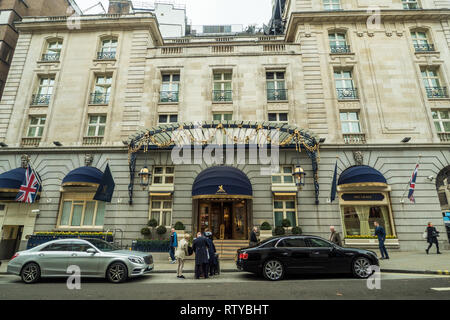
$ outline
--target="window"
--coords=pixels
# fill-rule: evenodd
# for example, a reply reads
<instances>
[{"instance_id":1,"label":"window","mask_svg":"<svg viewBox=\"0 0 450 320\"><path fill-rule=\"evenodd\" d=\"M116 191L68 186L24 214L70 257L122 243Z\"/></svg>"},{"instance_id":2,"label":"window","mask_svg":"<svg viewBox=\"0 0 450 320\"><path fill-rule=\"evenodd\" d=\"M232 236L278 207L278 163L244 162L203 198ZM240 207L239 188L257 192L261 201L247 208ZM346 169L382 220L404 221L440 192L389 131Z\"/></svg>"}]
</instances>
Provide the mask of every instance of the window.
<instances>
[{"instance_id":1,"label":"window","mask_svg":"<svg viewBox=\"0 0 450 320\"><path fill-rule=\"evenodd\" d=\"M158 223L158 225L167 226L172 226L172 197L151 197L151 208L150 219L155 219Z\"/></svg>"},{"instance_id":2,"label":"window","mask_svg":"<svg viewBox=\"0 0 450 320\"><path fill-rule=\"evenodd\" d=\"M94 116L89 116L89 120L87 134L88 137L103 137L105 132L106 120L106 116L102 115L98 115Z\"/></svg>"},{"instance_id":3,"label":"window","mask_svg":"<svg viewBox=\"0 0 450 320\"><path fill-rule=\"evenodd\" d=\"M294 183L293 172L293 167L291 166L279 166L279 169L277 173L272 174L272 184L296 184Z\"/></svg>"},{"instance_id":4,"label":"window","mask_svg":"<svg viewBox=\"0 0 450 320\"><path fill-rule=\"evenodd\" d=\"M278 243L277 247L283 247L302 248L307 247L307 246L304 239L300 238L287 238L282 240Z\"/></svg>"},{"instance_id":5,"label":"window","mask_svg":"<svg viewBox=\"0 0 450 320\"><path fill-rule=\"evenodd\" d=\"M100 201L80 200L73 200L64 198L64 199L61 205L61 210L59 226L64 227L64 226L75 227L88 227L103 226L104 221L105 207L105 202Z\"/></svg>"},{"instance_id":6,"label":"window","mask_svg":"<svg viewBox=\"0 0 450 320\"><path fill-rule=\"evenodd\" d=\"M232 102L232 72L214 72L213 78L214 82L213 87L214 85L213 96L213 101L218 102Z\"/></svg>"},{"instance_id":7,"label":"window","mask_svg":"<svg viewBox=\"0 0 450 320\"><path fill-rule=\"evenodd\" d=\"M340 10L341 8L340 4L340 0L323 0L324 11L325 10Z\"/></svg>"},{"instance_id":8,"label":"window","mask_svg":"<svg viewBox=\"0 0 450 320\"><path fill-rule=\"evenodd\" d=\"M162 77L162 82L160 96L160 102L178 102L179 100L179 89L180 75L178 74L163 74Z\"/></svg>"},{"instance_id":9,"label":"window","mask_svg":"<svg viewBox=\"0 0 450 320\"><path fill-rule=\"evenodd\" d=\"M448 97L447 92L447 88L445 87L441 87L440 79L437 68L424 68L421 70L423 82L427 93L427 97L430 98L444 98Z\"/></svg>"},{"instance_id":10,"label":"window","mask_svg":"<svg viewBox=\"0 0 450 320\"><path fill-rule=\"evenodd\" d=\"M160 166L155 166L153 170L153 184L159 185L162 184L173 184L174 182L174 167L170 166L164 166L166 167Z\"/></svg>"},{"instance_id":11,"label":"window","mask_svg":"<svg viewBox=\"0 0 450 320\"><path fill-rule=\"evenodd\" d=\"M345 228L346 236L373 236L375 228L373 222L378 221L385 229L387 236L392 236L393 234L390 218L391 213L388 206L344 206L342 211L344 224Z\"/></svg>"},{"instance_id":12,"label":"window","mask_svg":"<svg viewBox=\"0 0 450 320\"><path fill-rule=\"evenodd\" d=\"M214 113L213 116L213 120L216 121L221 121L219 122L227 121L231 121L232 119L232 113Z\"/></svg>"},{"instance_id":13,"label":"window","mask_svg":"<svg viewBox=\"0 0 450 320\"><path fill-rule=\"evenodd\" d=\"M358 112L342 112L340 113L340 117L342 128L342 133L346 134L351 133L361 133L361 129L359 120L359 116Z\"/></svg>"},{"instance_id":14,"label":"window","mask_svg":"<svg viewBox=\"0 0 450 320\"><path fill-rule=\"evenodd\" d=\"M296 199L293 197L275 197L274 200L274 215L275 227L282 226L282 221L287 218L291 223L291 227L297 226L296 209Z\"/></svg>"},{"instance_id":15,"label":"window","mask_svg":"<svg viewBox=\"0 0 450 320\"><path fill-rule=\"evenodd\" d=\"M72 243L72 251L77 252L85 252L89 249L93 249L94 248L90 245L82 243Z\"/></svg>"},{"instance_id":16,"label":"window","mask_svg":"<svg viewBox=\"0 0 450 320\"><path fill-rule=\"evenodd\" d=\"M421 31L412 31L411 34L412 39L414 48L416 52L425 52L434 51L434 45L430 43L428 37L427 32Z\"/></svg>"},{"instance_id":17,"label":"window","mask_svg":"<svg viewBox=\"0 0 450 320\"><path fill-rule=\"evenodd\" d=\"M307 240L309 247L317 248L324 247L332 247L332 244L328 242L321 239L315 238L307 238Z\"/></svg>"},{"instance_id":18,"label":"window","mask_svg":"<svg viewBox=\"0 0 450 320\"><path fill-rule=\"evenodd\" d=\"M281 71L277 72L266 72L267 90L267 97L268 101L283 101L287 100L287 92L285 82L285 72Z\"/></svg>"},{"instance_id":19,"label":"window","mask_svg":"<svg viewBox=\"0 0 450 320\"><path fill-rule=\"evenodd\" d=\"M41 138L43 133L44 127L45 127L46 117L44 116L34 116L30 117L30 123L28 129L27 137L30 138Z\"/></svg>"},{"instance_id":20,"label":"window","mask_svg":"<svg viewBox=\"0 0 450 320\"><path fill-rule=\"evenodd\" d=\"M0 40L0 60L4 61L5 63L10 64L11 62L13 50L6 42Z\"/></svg>"},{"instance_id":21,"label":"window","mask_svg":"<svg viewBox=\"0 0 450 320\"><path fill-rule=\"evenodd\" d=\"M110 75L97 75L96 78L95 83L94 92L91 96L91 99L90 103L93 104L109 104L112 82L112 76Z\"/></svg>"},{"instance_id":22,"label":"window","mask_svg":"<svg viewBox=\"0 0 450 320\"><path fill-rule=\"evenodd\" d=\"M162 124L177 123L178 121L178 115L174 114L168 115L170 114L160 114L158 117L158 124Z\"/></svg>"},{"instance_id":23,"label":"window","mask_svg":"<svg viewBox=\"0 0 450 320\"><path fill-rule=\"evenodd\" d=\"M42 61L59 61L63 42L63 41L59 39L57 40L52 40L47 43L47 47L45 52L42 57Z\"/></svg>"},{"instance_id":24,"label":"window","mask_svg":"<svg viewBox=\"0 0 450 320\"><path fill-rule=\"evenodd\" d=\"M350 46L347 45L346 37L345 33L338 33L334 32L336 33L329 33L329 37L330 49L331 53L350 53Z\"/></svg>"},{"instance_id":25,"label":"window","mask_svg":"<svg viewBox=\"0 0 450 320\"><path fill-rule=\"evenodd\" d=\"M268 121L272 122L276 122L282 124L288 124L288 113L269 113L268 116Z\"/></svg>"},{"instance_id":26,"label":"window","mask_svg":"<svg viewBox=\"0 0 450 320\"><path fill-rule=\"evenodd\" d=\"M33 95L32 100L32 105L49 105L50 100L53 93L53 90L55 79L54 77L41 77L39 80L39 84L37 92L37 94Z\"/></svg>"},{"instance_id":27,"label":"window","mask_svg":"<svg viewBox=\"0 0 450 320\"><path fill-rule=\"evenodd\" d=\"M432 116L434 120L435 127L438 133L450 133L450 113L449 111L439 110L436 110L432 111Z\"/></svg>"},{"instance_id":28,"label":"window","mask_svg":"<svg viewBox=\"0 0 450 320\"><path fill-rule=\"evenodd\" d=\"M97 59L102 60L113 60L116 58L117 44L117 39L113 38L109 38L111 39L106 39L102 40L100 51L99 53L98 51Z\"/></svg>"},{"instance_id":29,"label":"window","mask_svg":"<svg viewBox=\"0 0 450 320\"><path fill-rule=\"evenodd\" d=\"M335 70L334 73L335 82L338 98L339 100L352 99L358 99L357 91L355 87L352 75L352 71L348 70Z\"/></svg>"},{"instance_id":30,"label":"window","mask_svg":"<svg viewBox=\"0 0 450 320\"><path fill-rule=\"evenodd\" d=\"M72 251L72 244L68 242L63 242L65 243L54 243L44 247L44 248L39 251L42 251L58 252L65 251Z\"/></svg>"},{"instance_id":31,"label":"window","mask_svg":"<svg viewBox=\"0 0 450 320\"><path fill-rule=\"evenodd\" d=\"M419 5L417 0L402 0L403 8L404 9L408 10L415 9L420 9Z\"/></svg>"}]
</instances>

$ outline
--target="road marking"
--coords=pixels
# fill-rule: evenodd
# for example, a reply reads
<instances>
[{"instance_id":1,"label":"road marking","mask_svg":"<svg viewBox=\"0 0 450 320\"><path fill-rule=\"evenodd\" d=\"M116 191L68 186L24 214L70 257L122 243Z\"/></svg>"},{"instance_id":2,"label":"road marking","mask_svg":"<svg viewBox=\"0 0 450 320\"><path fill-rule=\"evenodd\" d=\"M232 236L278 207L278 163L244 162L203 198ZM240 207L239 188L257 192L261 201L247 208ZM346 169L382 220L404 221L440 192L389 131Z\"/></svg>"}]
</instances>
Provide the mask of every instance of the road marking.
<instances>
[{"instance_id":1,"label":"road marking","mask_svg":"<svg viewBox=\"0 0 450 320\"><path fill-rule=\"evenodd\" d=\"M432 290L439 291L450 291L450 287L445 287L447 288L444 287L442 288L431 288Z\"/></svg>"}]
</instances>

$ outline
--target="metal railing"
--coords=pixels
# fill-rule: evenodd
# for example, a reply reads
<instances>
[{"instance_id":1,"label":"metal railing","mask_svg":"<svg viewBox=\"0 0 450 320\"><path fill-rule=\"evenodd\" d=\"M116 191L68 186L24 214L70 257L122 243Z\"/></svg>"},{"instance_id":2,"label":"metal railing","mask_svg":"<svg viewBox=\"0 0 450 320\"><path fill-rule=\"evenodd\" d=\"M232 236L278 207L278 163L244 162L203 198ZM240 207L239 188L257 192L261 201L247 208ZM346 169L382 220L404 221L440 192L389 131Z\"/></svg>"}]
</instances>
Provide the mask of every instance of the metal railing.
<instances>
[{"instance_id":1,"label":"metal railing","mask_svg":"<svg viewBox=\"0 0 450 320\"><path fill-rule=\"evenodd\" d=\"M160 94L160 102L179 102L179 92L177 91L161 91Z\"/></svg>"},{"instance_id":2,"label":"metal railing","mask_svg":"<svg viewBox=\"0 0 450 320\"><path fill-rule=\"evenodd\" d=\"M103 141L104 137L84 137L83 140L83 145L101 145Z\"/></svg>"},{"instance_id":3,"label":"metal railing","mask_svg":"<svg viewBox=\"0 0 450 320\"><path fill-rule=\"evenodd\" d=\"M341 100L352 100L358 99L358 93L357 88L339 88L337 89L338 99Z\"/></svg>"},{"instance_id":4,"label":"metal railing","mask_svg":"<svg viewBox=\"0 0 450 320\"><path fill-rule=\"evenodd\" d=\"M213 93L213 101L216 102L231 102L232 100L232 91L230 90L214 90Z\"/></svg>"},{"instance_id":5,"label":"metal railing","mask_svg":"<svg viewBox=\"0 0 450 320\"><path fill-rule=\"evenodd\" d=\"M438 133L439 139L440 137L441 142L450 142L450 132L440 132L442 133Z\"/></svg>"},{"instance_id":6,"label":"metal railing","mask_svg":"<svg viewBox=\"0 0 450 320\"><path fill-rule=\"evenodd\" d=\"M50 102L52 94L34 94L32 97L31 105L42 106L48 106Z\"/></svg>"},{"instance_id":7,"label":"metal railing","mask_svg":"<svg viewBox=\"0 0 450 320\"><path fill-rule=\"evenodd\" d=\"M426 87L427 97L430 98L448 98L447 87Z\"/></svg>"},{"instance_id":8,"label":"metal railing","mask_svg":"<svg viewBox=\"0 0 450 320\"><path fill-rule=\"evenodd\" d=\"M97 55L97 60L115 60L116 58L116 52L98 52Z\"/></svg>"},{"instance_id":9,"label":"metal railing","mask_svg":"<svg viewBox=\"0 0 450 320\"><path fill-rule=\"evenodd\" d=\"M435 49L434 44L414 44L415 52L431 52L435 51Z\"/></svg>"},{"instance_id":10,"label":"metal railing","mask_svg":"<svg viewBox=\"0 0 450 320\"><path fill-rule=\"evenodd\" d=\"M268 89L267 92L267 100L270 101L287 101L287 94L288 90L286 89Z\"/></svg>"},{"instance_id":11,"label":"metal railing","mask_svg":"<svg viewBox=\"0 0 450 320\"><path fill-rule=\"evenodd\" d=\"M89 103L94 105L105 104L109 104L110 95L105 93L93 93L90 95L90 99Z\"/></svg>"},{"instance_id":12,"label":"metal railing","mask_svg":"<svg viewBox=\"0 0 450 320\"><path fill-rule=\"evenodd\" d=\"M41 139L41 137L25 137L21 139L23 140L22 141L21 145L25 147L29 146L38 147L40 143Z\"/></svg>"},{"instance_id":13,"label":"metal railing","mask_svg":"<svg viewBox=\"0 0 450 320\"><path fill-rule=\"evenodd\" d=\"M51 53L49 54L43 54L42 57L42 61L48 62L55 61L59 61L60 57L60 53Z\"/></svg>"},{"instance_id":14,"label":"metal railing","mask_svg":"<svg viewBox=\"0 0 450 320\"><path fill-rule=\"evenodd\" d=\"M350 53L350 46L348 45L332 45L334 46L330 46L330 52L334 54L345 53Z\"/></svg>"},{"instance_id":15,"label":"metal railing","mask_svg":"<svg viewBox=\"0 0 450 320\"><path fill-rule=\"evenodd\" d=\"M365 144L366 142L365 134L363 133L351 133L347 134L343 134L344 143L347 144Z\"/></svg>"}]
</instances>

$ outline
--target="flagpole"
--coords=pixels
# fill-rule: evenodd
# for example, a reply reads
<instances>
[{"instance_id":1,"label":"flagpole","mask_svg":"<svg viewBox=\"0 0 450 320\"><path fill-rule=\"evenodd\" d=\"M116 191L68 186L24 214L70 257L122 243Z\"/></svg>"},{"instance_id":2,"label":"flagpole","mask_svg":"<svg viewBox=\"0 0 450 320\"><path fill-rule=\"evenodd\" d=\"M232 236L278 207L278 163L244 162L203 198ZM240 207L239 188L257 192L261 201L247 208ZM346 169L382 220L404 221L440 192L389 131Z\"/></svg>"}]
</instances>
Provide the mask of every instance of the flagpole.
<instances>
[{"instance_id":1,"label":"flagpole","mask_svg":"<svg viewBox=\"0 0 450 320\"><path fill-rule=\"evenodd\" d=\"M407 187L406 187L401 199L401 203L404 203L404 198L406 193L409 189L412 179L412 175L410 179L410 180L407 185ZM421 164L421 159L422 155L420 154L419 153L417 164L416 162L416 167ZM413 173L414 175L414 170Z\"/></svg>"},{"instance_id":2,"label":"flagpole","mask_svg":"<svg viewBox=\"0 0 450 320\"><path fill-rule=\"evenodd\" d=\"M35 169L33 162L32 163L31 158L28 158L28 161L32 169L35 173L36 178L38 181L42 189L43 184L42 186L42 182L38 174Z\"/></svg>"}]
</instances>

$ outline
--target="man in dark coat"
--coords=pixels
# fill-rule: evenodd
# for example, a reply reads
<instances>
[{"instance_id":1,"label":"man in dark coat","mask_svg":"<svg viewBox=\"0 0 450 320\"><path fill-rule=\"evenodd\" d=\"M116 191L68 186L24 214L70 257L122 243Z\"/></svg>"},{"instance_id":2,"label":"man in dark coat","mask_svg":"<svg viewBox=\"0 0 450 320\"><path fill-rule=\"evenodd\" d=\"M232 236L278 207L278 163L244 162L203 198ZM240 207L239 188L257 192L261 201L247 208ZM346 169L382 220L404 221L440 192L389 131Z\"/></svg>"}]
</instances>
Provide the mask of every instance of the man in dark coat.
<instances>
[{"instance_id":1,"label":"man in dark coat","mask_svg":"<svg viewBox=\"0 0 450 320\"><path fill-rule=\"evenodd\" d=\"M208 231L204 233L207 240L208 245L209 261L208 268L210 277L211 276L212 276L216 273L217 265L216 249L213 240L212 232Z\"/></svg>"},{"instance_id":2,"label":"man in dark coat","mask_svg":"<svg viewBox=\"0 0 450 320\"><path fill-rule=\"evenodd\" d=\"M206 278L208 278L208 274L209 252L208 253L209 246L206 238L199 232L196 239L193 242L193 250L195 253L195 279L199 279L202 271Z\"/></svg>"},{"instance_id":3,"label":"man in dark coat","mask_svg":"<svg viewBox=\"0 0 450 320\"><path fill-rule=\"evenodd\" d=\"M257 246L258 242L257 233L258 230L256 226L254 226L250 234L250 238L249 245L250 247L254 247Z\"/></svg>"},{"instance_id":4,"label":"man in dark coat","mask_svg":"<svg viewBox=\"0 0 450 320\"><path fill-rule=\"evenodd\" d=\"M439 246L437 237L439 236L439 233L430 221L426 230L427 234L427 241L429 244L428 249L427 247L426 252L428 255L430 248L431 248L433 244L435 244L437 248L437 254L441 254L441 252L439 250Z\"/></svg>"},{"instance_id":5,"label":"man in dark coat","mask_svg":"<svg viewBox=\"0 0 450 320\"><path fill-rule=\"evenodd\" d=\"M331 234L330 233L330 238L329 240L339 246L342 246L342 241L339 232L336 231L334 226L330 226L330 230Z\"/></svg>"},{"instance_id":6,"label":"man in dark coat","mask_svg":"<svg viewBox=\"0 0 450 320\"><path fill-rule=\"evenodd\" d=\"M374 222L375 228L375 236L379 237L378 238L379 243L379 247L381 254L381 259L389 259L389 255L388 254L384 243L386 238L386 233L384 228L376 221Z\"/></svg>"}]
</instances>

